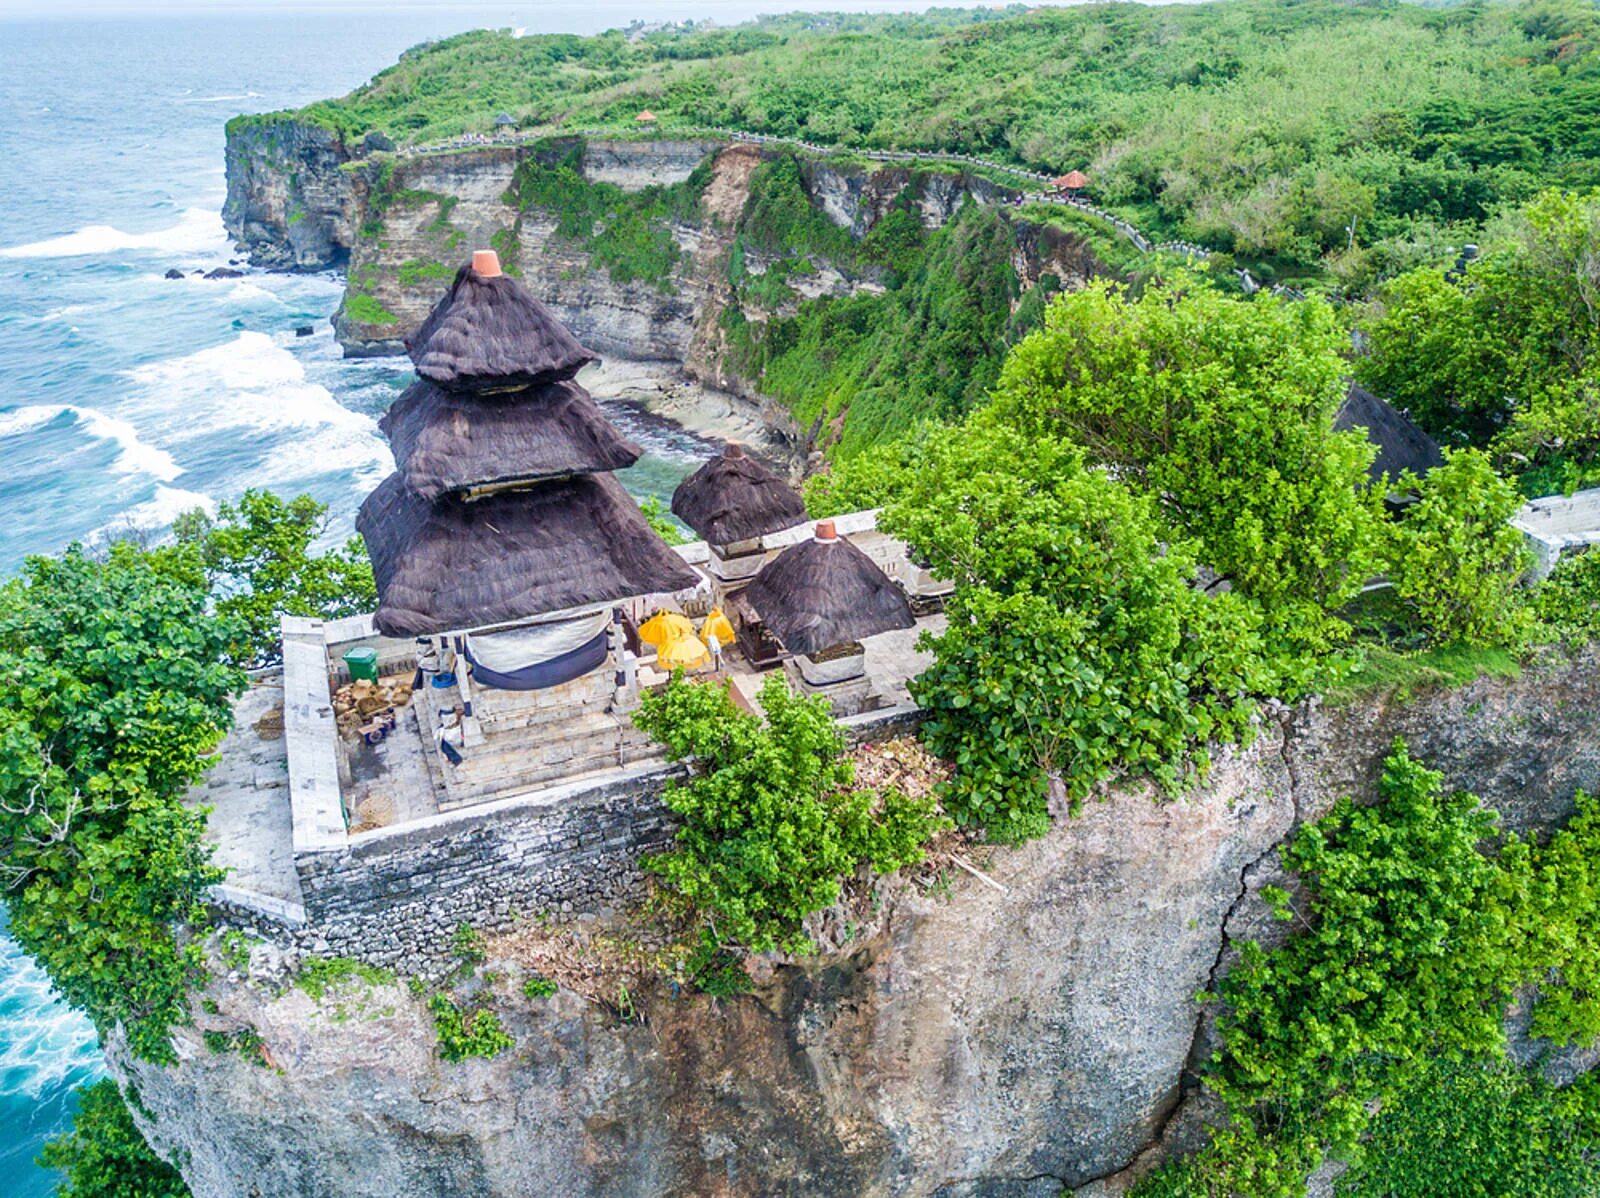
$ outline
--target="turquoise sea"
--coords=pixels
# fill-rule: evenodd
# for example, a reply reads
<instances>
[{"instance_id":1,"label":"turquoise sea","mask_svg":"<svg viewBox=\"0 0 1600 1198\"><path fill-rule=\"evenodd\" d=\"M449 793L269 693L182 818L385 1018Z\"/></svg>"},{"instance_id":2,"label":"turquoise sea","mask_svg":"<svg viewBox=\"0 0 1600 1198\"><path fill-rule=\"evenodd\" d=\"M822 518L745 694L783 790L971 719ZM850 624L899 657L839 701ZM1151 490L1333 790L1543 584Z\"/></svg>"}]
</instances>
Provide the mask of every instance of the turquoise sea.
<instances>
[{"instance_id":1,"label":"turquoise sea","mask_svg":"<svg viewBox=\"0 0 1600 1198\"><path fill-rule=\"evenodd\" d=\"M224 121L235 113L280 108L347 91L421 40L482 26L582 33L663 16L741 20L782 3L618 3L339 8L314 7L37 18L0 2L0 435L0 577L12 572L26 555L130 532L155 537L179 511L229 498L254 484L329 502L340 532L348 531L357 503L392 466L374 420L409 379L401 361L344 362L327 326L341 289L334 276L249 273L240 279L204 281L191 272L226 265L233 256L221 226ZM52 997L46 979L0 927L0 1196L41 1198L55 1181L32 1163L42 1143L69 1119L71 1090L99 1070L91 1028ZM696 442L647 425L628 429L651 453L629 482L639 491L668 491L703 450ZM817 6L894 9L914 4L869 2Z\"/></svg>"}]
</instances>

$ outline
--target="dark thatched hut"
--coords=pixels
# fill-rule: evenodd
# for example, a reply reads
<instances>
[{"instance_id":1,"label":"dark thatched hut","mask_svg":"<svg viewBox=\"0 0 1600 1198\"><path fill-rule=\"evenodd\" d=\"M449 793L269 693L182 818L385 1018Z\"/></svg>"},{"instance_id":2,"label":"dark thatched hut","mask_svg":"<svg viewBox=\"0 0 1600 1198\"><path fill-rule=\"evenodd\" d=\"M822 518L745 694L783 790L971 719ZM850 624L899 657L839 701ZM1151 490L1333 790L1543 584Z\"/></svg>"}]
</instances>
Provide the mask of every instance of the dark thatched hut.
<instances>
[{"instance_id":1,"label":"dark thatched hut","mask_svg":"<svg viewBox=\"0 0 1600 1198\"><path fill-rule=\"evenodd\" d=\"M633 465L643 451L621 436L583 389L569 380L488 396L449 391L421 378L396 400L379 425L389 440L406 487L429 500L453 490L489 487L515 480L529 481L575 474L613 471Z\"/></svg>"},{"instance_id":2,"label":"dark thatched hut","mask_svg":"<svg viewBox=\"0 0 1600 1198\"><path fill-rule=\"evenodd\" d=\"M1395 407L1352 382L1334 421L1337 432L1363 428L1368 438L1379 450L1369 469L1369 478L1373 483L1398 480L1402 472L1409 470L1420 476L1443 462L1442 453L1438 444Z\"/></svg>"},{"instance_id":3,"label":"dark thatched hut","mask_svg":"<svg viewBox=\"0 0 1600 1198\"><path fill-rule=\"evenodd\" d=\"M431 502L408 489L398 472L381 483L360 508L356 527L365 539L381 600L375 623L383 635L403 637L511 623L547 613L695 586L699 577L653 532L633 499L610 474L588 474L467 501L453 495Z\"/></svg>"},{"instance_id":4,"label":"dark thatched hut","mask_svg":"<svg viewBox=\"0 0 1600 1198\"><path fill-rule=\"evenodd\" d=\"M448 293L405 344L419 375L449 389L484 392L513 390L569 379L597 356L583 346L520 282L500 272L497 255L479 252L471 265L461 267Z\"/></svg>"},{"instance_id":5,"label":"dark thatched hut","mask_svg":"<svg viewBox=\"0 0 1600 1198\"><path fill-rule=\"evenodd\" d=\"M904 593L865 553L837 535L832 520L818 522L815 538L790 547L762 567L743 593L744 600L789 653L811 654L887 631L914 627L914 617Z\"/></svg>"},{"instance_id":6,"label":"dark thatched hut","mask_svg":"<svg viewBox=\"0 0 1600 1198\"><path fill-rule=\"evenodd\" d=\"M672 495L670 511L707 541L715 545L729 545L795 526L807 519L802 496L768 468L746 454L741 446L730 443L722 454L708 461L681 482Z\"/></svg>"}]
</instances>

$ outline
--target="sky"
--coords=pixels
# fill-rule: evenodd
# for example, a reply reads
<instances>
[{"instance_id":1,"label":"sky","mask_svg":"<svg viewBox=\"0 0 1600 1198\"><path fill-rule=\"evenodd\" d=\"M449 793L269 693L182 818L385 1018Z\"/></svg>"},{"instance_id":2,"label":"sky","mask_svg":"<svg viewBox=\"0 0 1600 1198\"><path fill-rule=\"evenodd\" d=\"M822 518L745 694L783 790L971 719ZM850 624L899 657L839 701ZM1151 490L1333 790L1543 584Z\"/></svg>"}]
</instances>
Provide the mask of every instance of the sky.
<instances>
[{"instance_id":1,"label":"sky","mask_svg":"<svg viewBox=\"0 0 1600 1198\"><path fill-rule=\"evenodd\" d=\"M455 9L480 12L499 7L531 27L538 27L540 9L571 10L571 0L511 0L503 4L490 0L434 0L430 3L395 3L391 0L337 0L321 3L310 0L0 0L0 18L58 17L64 15L192 13L226 11L387 10L427 8L443 12ZM612 1L598 6L627 12L627 19L676 19L688 15L716 17L718 10L725 10L729 21L746 20L751 12L819 11L896 12L925 10L930 7L979 7L983 0L966 3L932 3L928 0L738 0L694 0L690 3L676 3L672 0L636 0L626 3Z\"/></svg>"}]
</instances>

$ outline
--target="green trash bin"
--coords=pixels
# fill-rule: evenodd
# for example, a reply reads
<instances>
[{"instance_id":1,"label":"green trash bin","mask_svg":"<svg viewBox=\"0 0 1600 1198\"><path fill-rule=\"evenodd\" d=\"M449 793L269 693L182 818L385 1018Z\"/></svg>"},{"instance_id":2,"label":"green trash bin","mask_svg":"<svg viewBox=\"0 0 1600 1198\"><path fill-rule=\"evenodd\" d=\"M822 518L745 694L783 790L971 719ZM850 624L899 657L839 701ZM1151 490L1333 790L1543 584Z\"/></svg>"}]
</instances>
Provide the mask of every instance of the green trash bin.
<instances>
[{"instance_id":1,"label":"green trash bin","mask_svg":"<svg viewBox=\"0 0 1600 1198\"><path fill-rule=\"evenodd\" d=\"M379 679L377 666L378 654L375 648L359 646L348 650L343 655L343 659L348 669L352 680L369 680L375 682Z\"/></svg>"}]
</instances>

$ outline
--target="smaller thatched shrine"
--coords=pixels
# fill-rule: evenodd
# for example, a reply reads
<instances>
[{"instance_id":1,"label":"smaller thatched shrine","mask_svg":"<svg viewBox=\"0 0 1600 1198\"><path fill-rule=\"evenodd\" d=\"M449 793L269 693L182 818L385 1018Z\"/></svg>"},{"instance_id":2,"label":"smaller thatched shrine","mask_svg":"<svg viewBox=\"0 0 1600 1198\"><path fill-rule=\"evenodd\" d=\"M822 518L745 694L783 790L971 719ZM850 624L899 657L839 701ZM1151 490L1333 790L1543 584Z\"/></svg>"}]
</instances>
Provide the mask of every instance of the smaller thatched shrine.
<instances>
[{"instance_id":1,"label":"smaller thatched shrine","mask_svg":"<svg viewBox=\"0 0 1600 1198\"><path fill-rule=\"evenodd\" d=\"M679 484L672 496L671 511L706 541L710 552L709 564L713 575L723 582L739 582L753 576L764 561L760 537L799 525L807 519L803 500L793 487L735 443L729 443L722 454L707 461Z\"/></svg>"},{"instance_id":2,"label":"smaller thatched shrine","mask_svg":"<svg viewBox=\"0 0 1600 1198\"><path fill-rule=\"evenodd\" d=\"M573 376L594 358L519 281L504 275L494 252L481 251L458 274L451 288L407 344L419 378L392 406L381 425L389 437L398 469L367 498L356 521L371 558L380 598L374 624L384 636L417 638L419 672L430 676L418 706L439 744L447 806L493 797L564 775L626 764L649 750L627 714L638 695L624 643L621 601L697 587L701 578L652 530L636 503L609 472L634 464L641 451L619 434Z\"/></svg>"},{"instance_id":3,"label":"smaller thatched shrine","mask_svg":"<svg viewBox=\"0 0 1600 1198\"><path fill-rule=\"evenodd\" d=\"M862 640L887 631L912 628L916 621L904 591L862 551L838 535L832 520L818 522L814 537L790 547L763 566L740 596L742 609L759 623L789 653L789 675L805 692L828 695L838 713L846 715L873 705Z\"/></svg>"},{"instance_id":4,"label":"smaller thatched shrine","mask_svg":"<svg viewBox=\"0 0 1600 1198\"><path fill-rule=\"evenodd\" d=\"M1336 432L1362 428L1378 452L1368 471L1370 480L1375 483L1393 482L1408 470L1420 476L1443 462L1440 446L1397 408L1352 381L1334 420Z\"/></svg>"}]
</instances>

